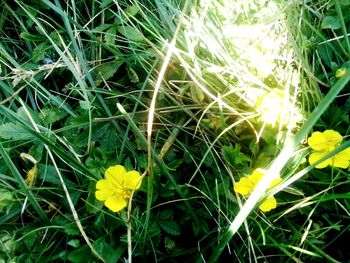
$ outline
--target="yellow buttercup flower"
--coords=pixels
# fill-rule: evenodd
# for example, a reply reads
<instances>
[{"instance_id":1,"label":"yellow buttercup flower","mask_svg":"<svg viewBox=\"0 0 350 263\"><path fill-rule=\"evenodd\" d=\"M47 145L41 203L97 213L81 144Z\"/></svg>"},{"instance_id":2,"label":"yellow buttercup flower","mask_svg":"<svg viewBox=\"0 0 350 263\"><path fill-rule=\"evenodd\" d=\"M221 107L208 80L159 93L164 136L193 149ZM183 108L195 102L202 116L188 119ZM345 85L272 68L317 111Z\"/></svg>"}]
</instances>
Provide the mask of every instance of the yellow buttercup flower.
<instances>
[{"instance_id":1,"label":"yellow buttercup flower","mask_svg":"<svg viewBox=\"0 0 350 263\"><path fill-rule=\"evenodd\" d=\"M254 170L252 174L250 176L246 177L242 177L234 186L234 190L235 192L240 194L243 196L249 196L253 191L266 172L265 170L259 168L255 170ZM272 209L276 208L277 204L277 202L274 197L270 197L262 203L259 207L261 211L266 212L271 210ZM268 188L269 189L273 188L275 186L281 182L283 180L280 178L275 178L271 183Z\"/></svg>"},{"instance_id":2,"label":"yellow buttercup flower","mask_svg":"<svg viewBox=\"0 0 350 263\"><path fill-rule=\"evenodd\" d=\"M337 132L333 130L327 130L322 133L317 131L318 132L313 132L311 136L308 139L308 143L310 147L314 150L319 151L333 151L342 141L342 136Z\"/></svg>"},{"instance_id":3,"label":"yellow buttercup flower","mask_svg":"<svg viewBox=\"0 0 350 263\"><path fill-rule=\"evenodd\" d=\"M337 132L333 130L327 130L322 133L317 131L313 133L308 139L308 143L310 147L313 151L309 157L309 164L314 164L315 163L334 150L339 147L343 139L341 135ZM329 165L340 168L345 168L349 167L350 161L350 148L347 148L339 153L327 159L316 166L315 167L319 169L325 168Z\"/></svg>"},{"instance_id":4,"label":"yellow buttercup flower","mask_svg":"<svg viewBox=\"0 0 350 263\"><path fill-rule=\"evenodd\" d=\"M267 212L271 210L276 208L277 206L277 202L276 200L273 196L268 198L259 206L259 209L263 212Z\"/></svg>"},{"instance_id":5,"label":"yellow buttercup flower","mask_svg":"<svg viewBox=\"0 0 350 263\"><path fill-rule=\"evenodd\" d=\"M127 200L130 198L132 191L139 189L141 184L142 178L139 172L135 171L131 171L127 172L125 168L121 165L116 165L108 168L105 172L105 179L99 180L96 184L96 189L95 196L97 200L104 202L105 206L114 212L118 212L127 206Z\"/></svg>"},{"instance_id":6,"label":"yellow buttercup flower","mask_svg":"<svg viewBox=\"0 0 350 263\"><path fill-rule=\"evenodd\" d=\"M259 168L255 170L254 170L252 174L250 176L246 177L242 177L239 182L235 183L234 187L234 191L244 196L249 196L259 182L265 174L267 172L264 170ZM277 178L273 180L268 189L272 188L282 181L282 179L281 178Z\"/></svg>"},{"instance_id":7,"label":"yellow buttercup flower","mask_svg":"<svg viewBox=\"0 0 350 263\"><path fill-rule=\"evenodd\" d=\"M251 192L252 192L256 185L254 181L253 181L248 177L242 177L239 182L235 183L234 186L234 190L235 192L240 194L243 196L249 196Z\"/></svg>"}]
</instances>

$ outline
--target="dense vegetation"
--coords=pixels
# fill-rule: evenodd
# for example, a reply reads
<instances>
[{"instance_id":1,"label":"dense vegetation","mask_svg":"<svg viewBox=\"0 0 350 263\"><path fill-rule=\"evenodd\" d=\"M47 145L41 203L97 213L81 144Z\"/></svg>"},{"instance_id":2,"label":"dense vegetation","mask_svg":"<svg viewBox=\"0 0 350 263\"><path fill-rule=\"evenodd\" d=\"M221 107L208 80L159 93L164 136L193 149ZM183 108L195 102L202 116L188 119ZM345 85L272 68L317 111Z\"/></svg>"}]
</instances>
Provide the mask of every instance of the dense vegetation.
<instances>
[{"instance_id":1,"label":"dense vegetation","mask_svg":"<svg viewBox=\"0 0 350 263\"><path fill-rule=\"evenodd\" d=\"M2 1L0 24L0 262L189 262L347 262L350 258L350 250L346 248L350 225L349 142L349 95L350 21L348 0L320 1L276 1L253 0L246 1L124 0L76 1L60 0Z\"/></svg>"}]
</instances>

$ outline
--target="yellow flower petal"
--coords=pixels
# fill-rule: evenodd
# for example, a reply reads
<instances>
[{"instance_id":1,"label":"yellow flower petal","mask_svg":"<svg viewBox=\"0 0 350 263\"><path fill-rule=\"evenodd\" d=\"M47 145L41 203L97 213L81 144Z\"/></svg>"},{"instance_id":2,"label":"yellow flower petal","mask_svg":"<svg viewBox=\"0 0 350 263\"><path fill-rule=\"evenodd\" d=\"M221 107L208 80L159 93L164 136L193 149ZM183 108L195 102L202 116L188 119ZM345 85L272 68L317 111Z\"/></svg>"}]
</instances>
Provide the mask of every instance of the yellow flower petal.
<instances>
[{"instance_id":1,"label":"yellow flower petal","mask_svg":"<svg viewBox=\"0 0 350 263\"><path fill-rule=\"evenodd\" d=\"M277 202L276 200L273 196L269 198L264 201L259 207L262 212L267 212L271 210L276 208L277 206Z\"/></svg>"},{"instance_id":2,"label":"yellow flower petal","mask_svg":"<svg viewBox=\"0 0 350 263\"><path fill-rule=\"evenodd\" d=\"M277 178L273 179L273 180L269 186L268 189L271 189L277 185L282 181L282 178Z\"/></svg>"},{"instance_id":3,"label":"yellow flower petal","mask_svg":"<svg viewBox=\"0 0 350 263\"><path fill-rule=\"evenodd\" d=\"M247 177L242 177L238 182L234 184L234 190L235 192L240 194L244 196L246 196L250 194L254 189L255 188L255 184Z\"/></svg>"},{"instance_id":4,"label":"yellow flower petal","mask_svg":"<svg viewBox=\"0 0 350 263\"><path fill-rule=\"evenodd\" d=\"M337 154L333 157L331 162L330 164L335 167L342 168L348 168L349 164L349 159L347 158L343 158L342 152L338 154ZM347 157L346 154L345 157Z\"/></svg>"},{"instance_id":5,"label":"yellow flower petal","mask_svg":"<svg viewBox=\"0 0 350 263\"><path fill-rule=\"evenodd\" d=\"M101 179L96 183L96 187L97 191L95 192L95 196L97 200L102 201L104 201L109 197L113 195L114 189L108 181L104 179Z\"/></svg>"},{"instance_id":6,"label":"yellow flower petal","mask_svg":"<svg viewBox=\"0 0 350 263\"><path fill-rule=\"evenodd\" d=\"M127 206L127 201L120 196L115 196L108 198L105 202L105 206L110 209L110 210L114 212L118 212Z\"/></svg>"},{"instance_id":7,"label":"yellow flower petal","mask_svg":"<svg viewBox=\"0 0 350 263\"><path fill-rule=\"evenodd\" d=\"M235 184L234 189L235 192L245 196L249 195L254 189L265 174L267 172L263 169L257 168L259 169L254 170L252 174L250 176L241 178L240 181ZM275 186L281 182L283 180L280 178L275 178L271 183L268 188L269 189L273 188Z\"/></svg>"},{"instance_id":8,"label":"yellow flower petal","mask_svg":"<svg viewBox=\"0 0 350 263\"><path fill-rule=\"evenodd\" d=\"M262 178L262 177L266 175L266 170L259 168L255 170L254 171L249 177L249 178L254 184L254 189L258 183L259 183ZM283 180L280 178L275 178L271 183L268 188L269 189L273 188L275 186L281 182Z\"/></svg>"},{"instance_id":9,"label":"yellow flower petal","mask_svg":"<svg viewBox=\"0 0 350 263\"><path fill-rule=\"evenodd\" d=\"M320 151L324 150L327 146L326 145L326 138L324 134L320 132L316 131L318 132L313 132L311 136L308 139L308 144L311 148L315 150Z\"/></svg>"},{"instance_id":10,"label":"yellow flower petal","mask_svg":"<svg viewBox=\"0 0 350 263\"><path fill-rule=\"evenodd\" d=\"M263 169L257 168L259 169L255 169L251 175L250 174L249 178L256 186L260 180L261 180L264 175L265 175L266 171Z\"/></svg>"},{"instance_id":11,"label":"yellow flower petal","mask_svg":"<svg viewBox=\"0 0 350 263\"><path fill-rule=\"evenodd\" d=\"M100 190L103 189L107 188L111 188L110 185L110 184L107 180L103 179L99 180L96 184L96 189Z\"/></svg>"},{"instance_id":12,"label":"yellow flower petal","mask_svg":"<svg viewBox=\"0 0 350 263\"><path fill-rule=\"evenodd\" d=\"M329 153L327 152L313 152L309 157L309 162L311 165L315 163ZM319 169L325 168L326 167L331 164L331 159L333 158L328 158L330 159L327 159L316 166L315 167Z\"/></svg>"},{"instance_id":13,"label":"yellow flower petal","mask_svg":"<svg viewBox=\"0 0 350 263\"><path fill-rule=\"evenodd\" d=\"M105 177L107 181L108 181L116 187L121 188L122 188L123 185L126 172L126 170L123 166L119 165L115 165L108 168L105 172Z\"/></svg>"},{"instance_id":14,"label":"yellow flower petal","mask_svg":"<svg viewBox=\"0 0 350 263\"><path fill-rule=\"evenodd\" d=\"M105 190L99 190L95 192L95 196L97 200L101 201L105 201L106 200L111 196L113 195L113 191L108 190L104 189Z\"/></svg>"},{"instance_id":15,"label":"yellow flower petal","mask_svg":"<svg viewBox=\"0 0 350 263\"><path fill-rule=\"evenodd\" d=\"M138 190L141 184L141 177L139 172L135 171L129 171L131 172L127 172L124 179L124 183L123 187L126 189L133 190Z\"/></svg>"},{"instance_id":16,"label":"yellow flower petal","mask_svg":"<svg viewBox=\"0 0 350 263\"><path fill-rule=\"evenodd\" d=\"M350 147L348 148L347 148L336 155L338 156L338 155L345 159L350 160Z\"/></svg>"},{"instance_id":17,"label":"yellow flower petal","mask_svg":"<svg viewBox=\"0 0 350 263\"><path fill-rule=\"evenodd\" d=\"M319 151L325 151L329 152L335 149L337 145L339 145L342 141L342 136L337 132L333 130L327 130L322 133L320 132L314 132L308 139L308 143L310 147L314 150Z\"/></svg>"},{"instance_id":18,"label":"yellow flower petal","mask_svg":"<svg viewBox=\"0 0 350 263\"><path fill-rule=\"evenodd\" d=\"M342 141L342 137L339 132L333 131L335 130L327 130L323 132L323 133L329 146L335 146L341 143Z\"/></svg>"}]
</instances>

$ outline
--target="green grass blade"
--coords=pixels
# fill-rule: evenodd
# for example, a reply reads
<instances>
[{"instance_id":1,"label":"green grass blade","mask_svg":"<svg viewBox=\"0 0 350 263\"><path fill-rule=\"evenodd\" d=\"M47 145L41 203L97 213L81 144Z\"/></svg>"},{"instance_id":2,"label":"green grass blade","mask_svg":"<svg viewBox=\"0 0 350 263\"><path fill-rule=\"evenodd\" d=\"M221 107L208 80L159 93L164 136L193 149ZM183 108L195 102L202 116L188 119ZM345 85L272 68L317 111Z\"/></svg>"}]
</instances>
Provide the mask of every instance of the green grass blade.
<instances>
[{"instance_id":1,"label":"green grass blade","mask_svg":"<svg viewBox=\"0 0 350 263\"><path fill-rule=\"evenodd\" d=\"M350 45L349 40L345 23L345 20L343 16L339 1L338 0L334 0L335 4L336 11L338 15L339 19L340 20L342 29L344 36L347 49L347 56L349 59L350 49Z\"/></svg>"}]
</instances>

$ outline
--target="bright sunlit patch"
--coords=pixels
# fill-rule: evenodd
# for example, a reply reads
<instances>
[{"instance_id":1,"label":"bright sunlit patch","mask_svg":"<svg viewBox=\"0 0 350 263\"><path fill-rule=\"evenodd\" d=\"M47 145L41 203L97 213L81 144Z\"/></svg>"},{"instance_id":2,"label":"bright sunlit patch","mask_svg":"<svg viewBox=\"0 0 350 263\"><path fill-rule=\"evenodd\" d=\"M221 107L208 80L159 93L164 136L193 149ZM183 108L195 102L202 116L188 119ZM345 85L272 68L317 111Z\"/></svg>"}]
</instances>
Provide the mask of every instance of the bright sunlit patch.
<instances>
[{"instance_id":1,"label":"bright sunlit patch","mask_svg":"<svg viewBox=\"0 0 350 263\"><path fill-rule=\"evenodd\" d=\"M282 126L291 126L289 125L295 126L297 122L301 121L302 117L300 111L290 99L288 94L287 97L282 91L277 89L272 90L262 95L258 98L255 105L257 111L261 114L261 118L263 122L270 124L274 126L277 124L282 124Z\"/></svg>"},{"instance_id":2,"label":"bright sunlit patch","mask_svg":"<svg viewBox=\"0 0 350 263\"><path fill-rule=\"evenodd\" d=\"M271 124L274 125L278 122L280 122L282 118L287 117L283 115L284 111L284 106L283 106L285 101L284 96L284 94L278 90L275 91L267 92L260 97L256 103L257 110L261 113L261 117L263 121Z\"/></svg>"},{"instance_id":3,"label":"bright sunlit patch","mask_svg":"<svg viewBox=\"0 0 350 263\"><path fill-rule=\"evenodd\" d=\"M240 49L239 56L239 60L247 64L248 68L254 69L254 73L260 77L264 78L272 74L276 66L275 59L279 50L280 42L275 39L279 39L271 35L271 30L270 26L257 24L258 25L226 25L223 29L225 36L229 37L232 42L236 46Z\"/></svg>"},{"instance_id":4,"label":"bright sunlit patch","mask_svg":"<svg viewBox=\"0 0 350 263\"><path fill-rule=\"evenodd\" d=\"M243 114L254 114L258 113L261 121L274 127L286 127L290 132L302 118L302 114L296 105L299 82L299 75L294 68L290 67L293 55L288 42L286 26L283 22L277 24L275 20L269 22L262 17L281 16L278 5L272 1L262 1L247 2L247 3L227 1L200 1L202 14L194 9L191 14L191 19L185 22L185 35L187 51L187 57L193 61L193 68L199 78L206 78L207 73L222 77L221 81L226 84L222 87L213 87L215 92L219 92L225 103L233 108L237 108L234 100L229 101L229 94L250 106L253 112L248 113L246 108L236 110L237 113L243 110ZM243 9L254 13L254 10L259 10L259 19L248 21L244 18L253 17L252 14L240 17L233 17L227 16L227 10L237 11L241 15ZM211 15L220 17L220 22L206 18ZM205 60L198 61L198 57Z\"/></svg>"}]
</instances>

